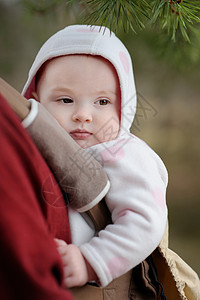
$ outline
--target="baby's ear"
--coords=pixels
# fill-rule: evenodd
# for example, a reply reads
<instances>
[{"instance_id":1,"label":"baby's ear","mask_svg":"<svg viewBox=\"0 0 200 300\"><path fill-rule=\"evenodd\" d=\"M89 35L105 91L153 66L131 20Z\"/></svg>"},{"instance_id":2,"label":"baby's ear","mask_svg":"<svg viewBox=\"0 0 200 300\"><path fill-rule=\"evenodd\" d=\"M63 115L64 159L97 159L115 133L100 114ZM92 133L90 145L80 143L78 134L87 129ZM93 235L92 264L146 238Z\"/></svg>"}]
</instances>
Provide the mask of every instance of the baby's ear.
<instances>
[{"instance_id":1,"label":"baby's ear","mask_svg":"<svg viewBox=\"0 0 200 300\"><path fill-rule=\"evenodd\" d=\"M39 102L39 98L37 93L35 91L31 93L31 98L33 98Z\"/></svg>"}]
</instances>

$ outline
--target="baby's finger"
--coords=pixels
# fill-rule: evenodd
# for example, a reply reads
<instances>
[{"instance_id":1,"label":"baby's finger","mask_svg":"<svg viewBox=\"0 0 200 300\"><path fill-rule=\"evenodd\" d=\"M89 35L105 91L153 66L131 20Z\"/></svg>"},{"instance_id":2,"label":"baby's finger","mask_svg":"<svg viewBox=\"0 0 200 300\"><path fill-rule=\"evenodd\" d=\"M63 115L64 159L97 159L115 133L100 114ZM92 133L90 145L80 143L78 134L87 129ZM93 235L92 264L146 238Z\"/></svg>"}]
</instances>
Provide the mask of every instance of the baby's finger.
<instances>
[{"instance_id":1,"label":"baby's finger","mask_svg":"<svg viewBox=\"0 0 200 300\"><path fill-rule=\"evenodd\" d=\"M75 286L74 283L74 281L72 277L70 275L68 278L67 276L64 280L64 286L67 288L71 288Z\"/></svg>"},{"instance_id":2,"label":"baby's finger","mask_svg":"<svg viewBox=\"0 0 200 300\"><path fill-rule=\"evenodd\" d=\"M57 247L57 251L59 252L60 256L62 256L62 261L63 259L67 254L67 245L66 247L60 246L62 247Z\"/></svg>"},{"instance_id":3,"label":"baby's finger","mask_svg":"<svg viewBox=\"0 0 200 300\"><path fill-rule=\"evenodd\" d=\"M59 247L60 245L60 247L63 246L67 246L67 243L63 240L55 238L54 240L57 246Z\"/></svg>"},{"instance_id":4,"label":"baby's finger","mask_svg":"<svg viewBox=\"0 0 200 300\"><path fill-rule=\"evenodd\" d=\"M63 270L64 268L64 277L65 279L73 276L73 270L69 267L71 266L65 265L64 266Z\"/></svg>"},{"instance_id":5,"label":"baby's finger","mask_svg":"<svg viewBox=\"0 0 200 300\"><path fill-rule=\"evenodd\" d=\"M64 282L64 284L66 288L70 288L78 286L83 286L85 284L85 280L84 282L81 278L77 278L76 276L70 275L72 276L65 277Z\"/></svg>"}]
</instances>

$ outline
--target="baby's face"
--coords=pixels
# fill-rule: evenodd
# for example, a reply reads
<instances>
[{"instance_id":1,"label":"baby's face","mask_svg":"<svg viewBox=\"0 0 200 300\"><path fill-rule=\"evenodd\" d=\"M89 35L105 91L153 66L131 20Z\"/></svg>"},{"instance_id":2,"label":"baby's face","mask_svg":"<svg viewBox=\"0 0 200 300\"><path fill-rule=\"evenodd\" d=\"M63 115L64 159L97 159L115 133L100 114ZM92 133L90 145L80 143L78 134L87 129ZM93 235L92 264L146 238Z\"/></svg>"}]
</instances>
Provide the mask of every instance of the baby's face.
<instances>
[{"instance_id":1,"label":"baby's face","mask_svg":"<svg viewBox=\"0 0 200 300\"><path fill-rule=\"evenodd\" d=\"M69 55L56 58L47 63L39 79L37 86L37 95L38 99L57 120L61 125L81 147L86 148L96 144L115 139L118 135L120 124L120 92L119 81L115 70L111 63L104 59L98 56L84 55Z\"/></svg>"}]
</instances>

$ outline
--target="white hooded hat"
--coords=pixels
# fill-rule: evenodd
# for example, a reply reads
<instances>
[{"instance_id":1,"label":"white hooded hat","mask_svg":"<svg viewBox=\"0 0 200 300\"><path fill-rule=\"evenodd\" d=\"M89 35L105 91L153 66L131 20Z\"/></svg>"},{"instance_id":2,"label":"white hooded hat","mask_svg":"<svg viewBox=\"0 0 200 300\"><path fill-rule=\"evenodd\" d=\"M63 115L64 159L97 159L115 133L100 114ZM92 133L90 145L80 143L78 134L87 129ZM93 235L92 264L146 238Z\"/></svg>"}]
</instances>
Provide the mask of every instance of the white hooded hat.
<instances>
[{"instance_id":1,"label":"white hooded hat","mask_svg":"<svg viewBox=\"0 0 200 300\"><path fill-rule=\"evenodd\" d=\"M115 68L119 78L121 93L121 127L120 132L130 130L136 111L136 92L131 59L128 51L121 41L117 38L115 34L105 27L82 25L71 25L59 31L49 38L43 45L39 51L30 69L28 79L23 89L22 94L27 98L31 98L33 90L35 92L35 76L42 65L47 61L53 58L60 56L72 54L82 54L99 55L110 61Z\"/></svg>"}]
</instances>

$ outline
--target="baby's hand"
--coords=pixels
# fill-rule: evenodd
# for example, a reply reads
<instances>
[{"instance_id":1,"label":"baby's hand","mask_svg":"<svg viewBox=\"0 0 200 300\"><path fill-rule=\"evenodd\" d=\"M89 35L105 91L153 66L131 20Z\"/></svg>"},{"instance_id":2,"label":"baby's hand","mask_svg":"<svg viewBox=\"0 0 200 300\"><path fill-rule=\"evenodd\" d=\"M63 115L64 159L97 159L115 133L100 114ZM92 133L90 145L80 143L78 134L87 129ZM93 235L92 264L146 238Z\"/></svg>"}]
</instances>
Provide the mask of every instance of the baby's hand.
<instances>
[{"instance_id":1,"label":"baby's hand","mask_svg":"<svg viewBox=\"0 0 200 300\"><path fill-rule=\"evenodd\" d=\"M55 239L55 241L57 245L57 249L61 256L64 267L64 284L66 288L71 288L77 286L82 286L91 280L95 280L96 278L94 271L84 258L79 248L73 244L67 245L63 240ZM92 276L93 278L90 277Z\"/></svg>"}]
</instances>

